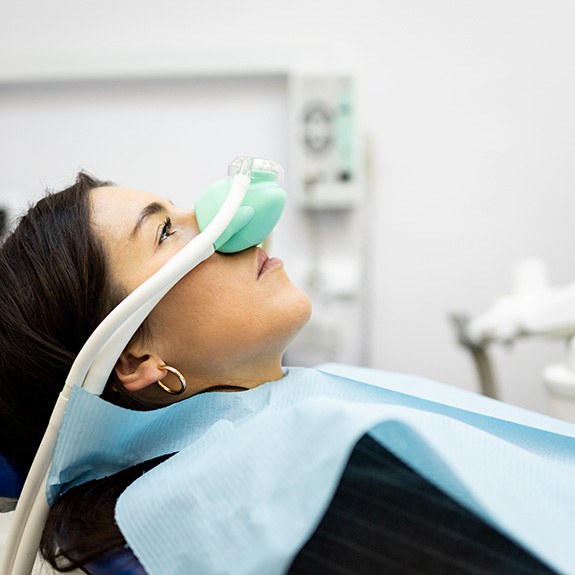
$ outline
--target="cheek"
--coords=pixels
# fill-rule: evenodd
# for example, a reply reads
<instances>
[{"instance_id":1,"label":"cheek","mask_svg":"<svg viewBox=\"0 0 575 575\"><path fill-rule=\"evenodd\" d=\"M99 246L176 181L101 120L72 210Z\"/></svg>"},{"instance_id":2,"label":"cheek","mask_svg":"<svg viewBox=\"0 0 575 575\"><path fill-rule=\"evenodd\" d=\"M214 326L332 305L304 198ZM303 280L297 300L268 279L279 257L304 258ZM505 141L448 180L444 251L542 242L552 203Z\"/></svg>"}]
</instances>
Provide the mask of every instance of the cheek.
<instances>
[{"instance_id":1,"label":"cheek","mask_svg":"<svg viewBox=\"0 0 575 575\"><path fill-rule=\"evenodd\" d=\"M215 258L202 264L176 284L156 307L149 317L149 325L159 352L166 361L173 361L182 366L182 361L199 362L205 361L224 362L232 357L248 357L267 348L277 348L290 341L306 322L310 314L310 303L306 295L292 284L283 270L278 270L263 281L255 281L253 265L247 254L245 258Z\"/></svg>"},{"instance_id":2,"label":"cheek","mask_svg":"<svg viewBox=\"0 0 575 575\"><path fill-rule=\"evenodd\" d=\"M216 346L218 341L238 320L237 314L242 308L242 293L246 290L241 282L230 281L229 274L223 276L217 266L206 265L194 270L174 286L150 314L149 321L158 341L166 342L166 349L187 345L196 347L200 342L204 346L213 341Z\"/></svg>"},{"instance_id":3,"label":"cheek","mask_svg":"<svg viewBox=\"0 0 575 575\"><path fill-rule=\"evenodd\" d=\"M148 249L136 249L132 247L112 250L108 242L107 251L111 265L112 274L125 288L129 292L133 291L157 272L183 248L195 235L192 230L187 232L183 232L164 246L153 253ZM116 241L115 246L124 244L120 241Z\"/></svg>"}]
</instances>

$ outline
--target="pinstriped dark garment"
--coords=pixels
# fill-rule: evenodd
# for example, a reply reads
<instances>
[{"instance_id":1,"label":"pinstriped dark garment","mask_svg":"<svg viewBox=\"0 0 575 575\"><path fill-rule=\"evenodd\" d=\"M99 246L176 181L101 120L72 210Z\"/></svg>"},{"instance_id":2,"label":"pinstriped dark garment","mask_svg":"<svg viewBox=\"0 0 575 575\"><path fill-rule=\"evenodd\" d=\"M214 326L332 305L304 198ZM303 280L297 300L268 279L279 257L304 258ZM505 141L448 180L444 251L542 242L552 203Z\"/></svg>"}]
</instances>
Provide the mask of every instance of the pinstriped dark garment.
<instances>
[{"instance_id":1,"label":"pinstriped dark garment","mask_svg":"<svg viewBox=\"0 0 575 575\"><path fill-rule=\"evenodd\" d=\"M295 559L289 571L290 575L401 575L429 574L438 575L461 574L479 575L508 574L526 575L555 573L523 549L450 498L398 459L371 437L363 436L354 449L329 508L317 529Z\"/></svg>"}]
</instances>

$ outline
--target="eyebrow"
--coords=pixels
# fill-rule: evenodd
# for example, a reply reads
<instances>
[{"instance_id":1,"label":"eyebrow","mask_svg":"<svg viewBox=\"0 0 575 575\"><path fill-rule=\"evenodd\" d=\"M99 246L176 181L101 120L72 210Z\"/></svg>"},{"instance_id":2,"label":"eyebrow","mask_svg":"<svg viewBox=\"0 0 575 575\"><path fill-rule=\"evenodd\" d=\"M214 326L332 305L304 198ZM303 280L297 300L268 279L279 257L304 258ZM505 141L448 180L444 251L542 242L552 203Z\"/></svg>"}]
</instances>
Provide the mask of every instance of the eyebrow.
<instances>
[{"instance_id":1,"label":"eyebrow","mask_svg":"<svg viewBox=\"0 0 575 575\"><path fill-rule=\"evenodd\" d=\"M166 208L158 202L152 202L143 208L139 215L136 223L133 229L130 234L130 238L134 238L138 233L141 228L147 219L157 214L166 212Z\"/></svg>"}]
</instances>

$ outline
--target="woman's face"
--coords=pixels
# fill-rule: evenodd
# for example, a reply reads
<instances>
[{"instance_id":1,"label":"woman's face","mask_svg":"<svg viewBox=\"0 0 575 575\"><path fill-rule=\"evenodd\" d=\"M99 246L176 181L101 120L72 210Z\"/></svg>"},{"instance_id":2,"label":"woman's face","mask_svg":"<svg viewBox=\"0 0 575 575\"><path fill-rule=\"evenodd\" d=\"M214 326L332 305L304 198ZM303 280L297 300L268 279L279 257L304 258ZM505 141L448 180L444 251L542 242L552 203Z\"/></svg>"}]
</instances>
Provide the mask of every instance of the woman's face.
<instances>
[{"instance_id":1,"label":"woman's face","mask_svg":"<svg viewBox=\"0 0 575 575\"><path fill-rule=\"evenodd\" d=\"M266 256L260 248L255 247L232 255L215 253L180 280L157 305L148 317L149 341L137 342L131 351L131 360L134 365L150 356L179 370L189 380L187 396L213 385L239 385L251 387L267 380L281 378L281 357L287 345L309 318L310 306L308 297L290 282L279 259L270 261L261 269ZM112 186L91 190L92 227L103 242L108 257L113 280L131 292L155 272L199 233L194 212L178 209L163 198L129 188ZM157 386L151 386L147 396L166 396Z\"/></svg>"}]
</instances>

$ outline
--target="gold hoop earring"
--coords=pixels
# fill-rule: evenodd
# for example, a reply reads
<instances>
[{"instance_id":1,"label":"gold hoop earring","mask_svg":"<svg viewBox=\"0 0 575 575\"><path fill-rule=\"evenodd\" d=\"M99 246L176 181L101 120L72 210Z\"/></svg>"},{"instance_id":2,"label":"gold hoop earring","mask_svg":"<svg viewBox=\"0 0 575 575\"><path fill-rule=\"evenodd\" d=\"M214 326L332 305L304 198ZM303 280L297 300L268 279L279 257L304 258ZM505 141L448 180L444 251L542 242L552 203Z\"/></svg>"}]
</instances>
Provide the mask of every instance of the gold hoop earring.
<instances>
[{"instance_id":1,"label":"gold hoop earring","mask_svg":"<svg viewBox=\"0 0 575 575\"><path fill-rule=\"evenodd\" d=\"M179 395L183 393L187 387L187 383L183 375L178 370L173 367L166 365L159 365L158 369L164 370L174 374L178 379L180 383L180 389L173 390L167 386L160 380L156 382L159 387L164 391L169 394L174 395Z\"/></svg>"}]
</instances>

